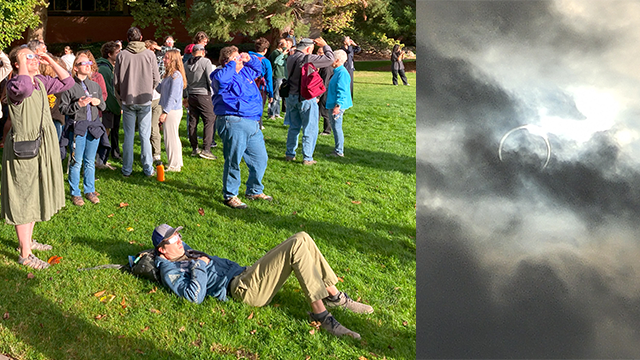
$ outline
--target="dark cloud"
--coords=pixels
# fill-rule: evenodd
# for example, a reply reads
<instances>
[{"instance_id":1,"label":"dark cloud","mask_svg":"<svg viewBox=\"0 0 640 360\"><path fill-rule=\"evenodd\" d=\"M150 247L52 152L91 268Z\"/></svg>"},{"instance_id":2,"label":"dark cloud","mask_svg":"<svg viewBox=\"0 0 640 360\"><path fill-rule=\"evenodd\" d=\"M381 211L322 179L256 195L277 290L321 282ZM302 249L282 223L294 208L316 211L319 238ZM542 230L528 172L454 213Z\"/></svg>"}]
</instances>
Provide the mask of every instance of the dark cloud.
<instances>
[{"instance_id":1,"label":"dark cloud","mask_svg":"<svg viewBox=\"0 0 640 360\"><path fill-rule=\"evenodd\" d=\"M628 63L638 59L626 49L635 47L640 31L632 26L640 15L640 4L629 1L418 1L417 175L418 197L417 285L418 358L640 358L640 239L640 183L639 142L640 84ZM500 141L507 132L527 123L537 126L515 132L504 141L502 162L497 155ZM549 165L543 168L547 152L546 137L553 152Z\"/></svg>"}]
</instances>

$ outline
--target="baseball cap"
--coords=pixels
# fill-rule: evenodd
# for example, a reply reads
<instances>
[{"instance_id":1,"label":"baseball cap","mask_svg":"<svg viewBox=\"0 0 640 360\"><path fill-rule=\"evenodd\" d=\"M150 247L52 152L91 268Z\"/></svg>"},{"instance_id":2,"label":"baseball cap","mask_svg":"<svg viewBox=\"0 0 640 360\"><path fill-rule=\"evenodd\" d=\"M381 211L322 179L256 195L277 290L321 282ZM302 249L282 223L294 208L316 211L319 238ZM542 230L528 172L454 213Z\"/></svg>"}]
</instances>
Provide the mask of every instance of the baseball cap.
<instances>
[{"instance_id":1,"label":"baseball cap","mask_svg":"<svg viewBox=\"0 0 640 360\"><path fill-rule=\"evenodd\" d=\"M314 45L314 41L312 39L308 38L303 38L299 40L296 47L299 48L306 48L306 47Z\"/></svg>"},{"instance_id":2,"label":"baseball cap","mask_svg":"<svg viewBox=\"0 0 640 360\"><path fill-rule=\"evenodd\" d=\"M195 44L192 49L192 53L193 52L201 50L205 50L204 46L200 44Z\"/></svg>"},{"instance_id":3,"label":"baseball cap","mask_svg":"<svg viewBox=\"0 0 640 360\"><path fill-rule=\"evenodd\" d=\"M165 240L169 238L179 231L184 228L181 226L176 227L178 228L174 228L166 224L163 224L158 226L153 230L152 239L153 243L156 248Z\"/></svg>"}]
</instances>

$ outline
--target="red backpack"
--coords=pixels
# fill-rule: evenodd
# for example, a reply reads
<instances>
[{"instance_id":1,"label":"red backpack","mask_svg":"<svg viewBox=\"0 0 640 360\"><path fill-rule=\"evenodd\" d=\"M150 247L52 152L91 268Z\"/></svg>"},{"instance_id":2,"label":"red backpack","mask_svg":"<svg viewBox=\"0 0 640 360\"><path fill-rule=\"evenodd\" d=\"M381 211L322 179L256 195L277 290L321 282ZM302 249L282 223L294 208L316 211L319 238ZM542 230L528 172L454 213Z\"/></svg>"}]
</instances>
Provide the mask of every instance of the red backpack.
<instances>
[{"instance_id":1,"label":"red backpack","mask_svg":"<svg viewBox=\"0 0 640 360\"><path fill-rule=\"evenodd\" d=\"M263 75L260 76L254 79L254 81L260 91L265 92L267 92L267 84L263 73ZM258 59L260 60L261 66L265 66L262 64L262 60L266 58L262 56L257 55Z\"/></svg>"},{"instance_id":2,"label":"red backpack","mask_svg":"<svg viewBox=\"0 0 640 360\"><path fill-rule=\"evenodd\" d=\"M325 92L326 90L324 83L324 81L320 75L317 68L311 63L308 63L308 54L304 60L301 70L300 85L300 94L304 99L308 100L319 96Z\"/></svg>"}]
</instances>

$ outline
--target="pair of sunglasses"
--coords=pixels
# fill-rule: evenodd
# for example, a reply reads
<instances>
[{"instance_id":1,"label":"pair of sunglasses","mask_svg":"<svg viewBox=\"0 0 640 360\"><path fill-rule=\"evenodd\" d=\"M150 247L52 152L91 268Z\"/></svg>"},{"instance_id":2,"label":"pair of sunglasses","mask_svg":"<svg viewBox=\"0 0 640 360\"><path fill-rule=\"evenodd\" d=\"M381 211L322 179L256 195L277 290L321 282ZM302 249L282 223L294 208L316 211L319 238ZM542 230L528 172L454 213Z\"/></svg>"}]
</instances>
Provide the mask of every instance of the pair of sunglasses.
<instances>
[{"instance_id":1,"label":"pair of sunglasses","mask_svg":"<svg viewBox=\"0 0 640 360\"><path fill-rule=\"evenodd\" d=\"M82 62L76 63L75 66L94 65L92 61L84 61Z\"/></svg>"},{"instance_id":2,"label":"pair of sunglasses","mask_svg":"<svg viewBox=\"0 0 640 360\"><path fill-rule=\"evenodd\" d=\"M31 53L27 54L26 55L26 59L30 60L34 59L38 59L39 57L38 55Z\"/></svg>"}]
</instances>

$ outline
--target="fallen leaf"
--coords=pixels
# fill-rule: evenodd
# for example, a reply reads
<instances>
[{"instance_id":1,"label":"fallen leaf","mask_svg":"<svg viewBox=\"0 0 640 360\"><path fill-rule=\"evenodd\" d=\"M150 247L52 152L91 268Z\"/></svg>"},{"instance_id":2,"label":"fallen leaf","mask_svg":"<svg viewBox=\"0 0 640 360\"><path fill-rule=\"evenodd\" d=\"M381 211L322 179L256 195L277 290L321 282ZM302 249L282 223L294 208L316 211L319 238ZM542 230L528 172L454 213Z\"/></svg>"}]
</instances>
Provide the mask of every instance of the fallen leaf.
<instances>
[{"instance_id":1,"label":"fallen leaf","mask_svg":"<svg viewBox=\"0 0 640 360\"><path fill-rule=\"evenodd\" d=\"M342 277L338 277L338 279L340 282L344 282L344 278Z\"/></svg>"},{"instance_id":2,"label":"fallen leaf","mask_svg":"<svg viewBox=\"0 0 640 360\"><path fill-rule=\"evenodd\" d=\"M292 291L296 292L300 292L300 289L295 289Z\"/></svg>"},{"instance_id":3,"label":"fallen leaf","mask_svg":"<svg viewBox=\"0 0 640 360\"><path fill-rule=\"evenodd\" d=\"M156 293L157 289L157 287L155 287L148 292L149 294L154 293Z\"/></svg>"},{"instance_id":4,"label":"fallen leaf","mask_svg":"<svg viewBox=\"0 0 640 360\"><path fill-rule=\"evenodd\" d=\"M248 316L247 320L248 318L249 320L253 318L254 314L254 312L250 312L252 313Z\"/></svg>"},{"instance_id":5,"label":"fallen leaf","mask_svg":"<svg viewBox=\"0 0 640 360\"><path fill-rule=\"evenodd\" d=\"M303 228L304 226L304 224L300 224L300 228Z\"/></svg>"},{"instance_id":6,"label":"fallen leaf","mask_svg":"<svg viewBox=\"0 0 640 360\"><path fill-rule=\"evenodd\" d=\"M139 349L135 349L135 352L141 354L146 354L144 352Z\"/></svg>"},{"instance_id":7,"label":"fallen leaf","mask_svg":"<svg viewBox=\"0 0 640 360\"><path fill-rule=\"evenodd\" d=\"M312 336L313 335L315 334L315 330L317 329L313 329L309 330L309 332Z\"/></svg>"},{"instance_id":8,"label":"fallen leaf","mask_svg":"<svg viewBox=\"0 0 640 360\"><path fill-rule=\"evenodd\" d=\"M10 318L10 314L7 312L6 311L3 315L3 319L6 320L8 320Z\"/></svg>"},{"instance_id":9,"label":"fallen leaf","mask_svg":"<svg viewBox=\"0 0 640 360\"><path fill-rule=\"evenodd\" d=\"M114 216L113 212L112 214L110 214L106 217L110 218Z\"/></svg>"},{"instance_id":10,"label":"fallen leaf","mask_svg":"<svg viewBox=\"0 0 640 360\"><path fill-rule=\"evenodd\" d=\"M305 360L307 360L311 359L311 356L307 355L306 354Z\"/></svg>"},{"instance_id":11,"label":"fallen leaf","mask_svg":"<svg viewBox=\"0 0 640 360\"><path fill-rule=\"evenodd\" d=\"M100 315L96 315L95 318L97 320L99 320L104 318L108 315L106 314L98 314Z\"/></svg>"},{"instance_id":12,"label":"fallen leaf","mask_svg":"<svg viewBox=\"0 0 640 360\"><path fill-rule=\"evenodd\" d=\"M32 279L35 278L35 275L32 273L28 273L27 276L28 279Z\"/></svg>"},{"instance_id":13,"label":"fallen leaf","mask_svg":"<svg viewBox=\"0 0 640 360\"><path fill-rule=\"evenodd\" d=\"M101 296L100 301L106 304L107 303L111 302L115 297L115 295L110 294L110 295Z\"/></svg>"},{"instance_id":14,"label":"fallen leaf","mask_svg":"<svg viewBox=\"0 0 640 360\"><path fill-rule=\"evenodd\" d=\"M199 208L198 211L198 213L202 216L206 215L205 214L203 208Z\"/></svg>"},{"instance_id":15,"label":"fallen leaf","mask_svg":"<svg viewBox=\"0 0 640 360\"><path fill-rule=\"evenodd\" d=\"M351 185L351 182L346 182L347 185Z\"/></svg>"},{"instance_id":16,"label":"fallen leaf","mask_svg":"<svg viewBox=\"0 0 640 360\"><path fill-rule=\"evenodd\" d=\"M316 330L320 330L319 329L321 325L322 324L318 321L312 321L309 325L316 329Z\"/></svg>"},{"instance_id":17,"label":"fallen leaf","mask_svg":"<svg viewBox=\"0 0 640 360\"><path fill-rule=\"evenodd\" d=\"M388 347L390 350L394 350L394 347L390 345L388 345Z\"/></svg>"},{"instance_id":18,"label":"fallen leaf","mask_svg":"<svg viewBox=\"0 0 640 360\"><path fill-rule=\"evenodd\" d=\"M293 211L292 214L292 215L296 215L297 213L297 211Z\"/></svg>"},{"instance_id":19,"label":"fallen leaf","mask_svg":"<svg viewBox=\"0 0 640 360\"><path fill-rule=\"evenodd\" d=\"M135 241L129 241L129 244L135 244Z\"/></svg>"},{"instance_id":20,"label":"fallen leaf","mask_svg":"<svg viewBox=\"0 0 640 360\"><path fill-rule=\"evenodd\" d=\"M199 227L200 227L200 224L195 224Z\"/></svg>"},{"instance_id":21,"label":"fallen leaf","mask_svg":"<svg viewBox=\"0 0 640 360\"><path fill-rule=\"evenodd\" d=\"M280 304L276 304L278 303L272 305L275 307L280 307Z\"/></svg>"},{"instance_id":22,"label":"fallen leaf","mask_svg":"<svg viewBox=\"0 0 640 360\"><path fill-rule=\"evenodd\" d=\"M253 335L258 331L255 329L254 329L250 331L250 334Z\"/></svg>"},{"instance_id":23,"label":"fallen leaf","mask_svg":"<svg viewBox=\"0 0 640 360\"><path fill-rule=\"evenodd\" d=\"M361 356L357 359L360 360L369 360L366 358L367 357Z\"/></svg>"},{"instance_id":24,"label":"fallen leaf","mask_svg":"<svg viewBox=\"0 0 640 360\"><path fill-rule=\"evenodd\" d=\"M125 301L126 297L124 296L123 296L121 303L120 301L120 305L121 305L124 310L127 306L125 303Z\"/></svg>"},{"instance_id":25,"label":"fallen leaf","mask_svg":"<svg viewBox=\"0 0 640 360\"><path fill-rule=\"evenodd\" d=\"M135 231L134 230L134 228L130 227L128 227L125 229L129 232Z\"/></svg>"},{"instance_id":26,"label":"fallen leaf","mask_svg":"<svg viewBox=\"0 0 640 360\"><path fill-rule=\"evenodd\" d=\"M183 326L177 331L182 332L186 331L186 330L185 326Z\"/></svg>"},{"instance_id":27,"label":"fallen leaf","mask_svg":"<svg viewBox=\"0 0 640 360\"><path fill-rule=\"evenodd\" d=\"M357 302L361 302L361 297L359 296L356 300Z\"/></svg>"},{"instance_id":28,"label":"fallen leaf","mask_svg":"<svg viewBox=\"0 0 640 360\"><path fill-rule=\"evenodd\" d=\"M117 338L120 339L127 337L124 335L118 335Z\"/></svg>"},{"instance_id":29,"label":"fallen leaf","mask_svg":"<svg viewBox=\"0 0 640 360\"><path fill-rule=\"evenodd\" d=\"M221 309L222 316L223 315L225 315L226 314L224 309Z\"/></svg>"},{"instance_id":30,"label":"fallen leaf","mask_svg":"<svg viewBox=\"0 0 640 360\"><path fill-rule=\"evenodd\" d=\"M202 327L205 325L205 322L199 322L199 326Z\"/></svg>"},{"instance_id":31,"label":"fallen leaf","mask_svg":"<svg viewBox=\"0 0 640 360\"><path fill-rule=\"evenodd\" d=\"M56 256L54 255L49 258L47 262L50 264L54 265L55 264L59 264L62 259L62 257Z\"/></svg>"},{"instance_id":32,"label":"fallen leaf","mask_svg":"<svg viewBox=\"0 0 640 360\"><path fill-rule=\"evenodd\" d=\"M146 331L149 330L149 326L145 326L144 328L139 331L142 333Z\"/></svg>"},{"instance_id":33,"label":"fallen leaf","mask_svg":"<svg viewBox=\"0 0 640 360\"><path fill-rule=\"evenodd\" d=\"M193 341L191 344L192 346L199 347L201 346L202 342L199 338L198 340Z\"/></svg>"},{"instance_id":34,"label":"fallen leaf","mask_svg":"<svg viewBox=\"0 0 640 360\"><path fill-rule=\"evenodd\" d=\"M162 313L158 310L153 308L152 308L148 310L151 312L159 315Z\"/></svg>"},{"instance_id":35,"label":"fallen leaf","mask_svg":"<svg viewBox=\"0 0 640 360\"><path fill-rule=\"evenodd\" d=\"M389 234L393 234L393 231L389 231Z\"/></svg>"},{"instance_id":36,"label":"fallen leaf","mask_svg":"<svg viewBox=\"0 0 640 360\"><path fill-rule=\"evenodd\" d=\"M361 201L350 201L354 204L361 204Z\"/></svg>"},{"instance_id":37,"label":"fallen leaf","mask_svg":"<svg viewBox=\"0 0 640 360\"><path fill-rule=\"evenodd\" d=\"M402 325L406 327L407 325L408 327L408 320L407 322L406 320L402 322Z\"/></svg>"},{"instance_id":38,"label":"fallen leaf","mask_svg":"<svg viewBox=\"0 0 640 360\"><path fill-rule=\"evenodd\" d=\"M129 206L129 204L124 202L121 202L119 205L120 208L123 208Z\"/></svg>"},{"instance_id":39,"label":"fallen leaf","mask_svg":"<svg viewBox=\"0 0 640 360\"><path fill-rule=\"evenodd\" d=\"M97 292L94 294L92 294L96 297L101 297L106 291L107 290L104 290Z\"/></svg>"}]
</instances>

